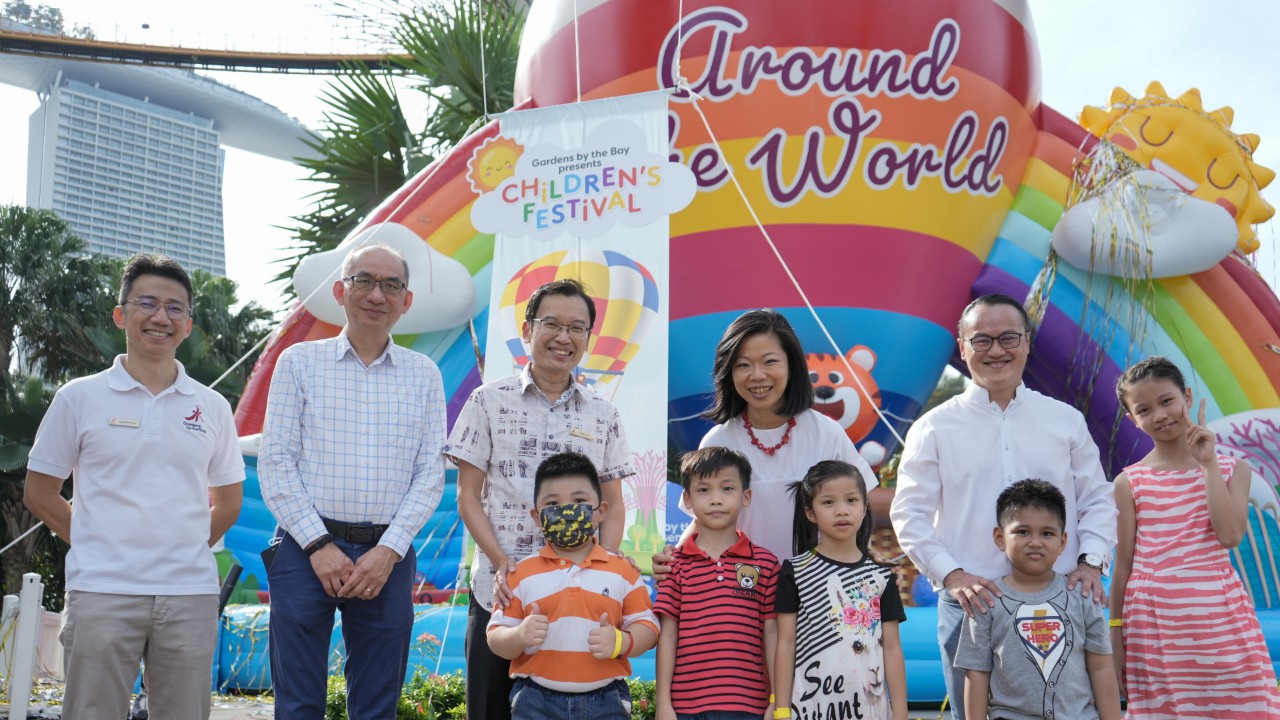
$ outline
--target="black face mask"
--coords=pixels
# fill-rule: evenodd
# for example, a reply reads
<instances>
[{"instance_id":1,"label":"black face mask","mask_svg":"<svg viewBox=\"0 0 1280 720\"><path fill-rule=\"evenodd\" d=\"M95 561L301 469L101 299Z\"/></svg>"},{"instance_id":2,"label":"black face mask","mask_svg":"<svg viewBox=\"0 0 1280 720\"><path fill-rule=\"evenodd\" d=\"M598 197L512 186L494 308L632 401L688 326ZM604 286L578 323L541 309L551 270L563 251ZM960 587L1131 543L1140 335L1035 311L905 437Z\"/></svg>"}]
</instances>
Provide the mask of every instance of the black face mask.
<instances>
[{"instance_id":1,"label":"black face mask","mask_svg":"<svg viewBox=\"0 0 1280 720\"><path fill-rule=\"evenodd\" d=\"M571 549L580 547L593 537L595 530L593 515L597 508L587 503L567 503L545 507L540 512L540 524L547 542L556 546Z\"/></svg>"}]
</instances>

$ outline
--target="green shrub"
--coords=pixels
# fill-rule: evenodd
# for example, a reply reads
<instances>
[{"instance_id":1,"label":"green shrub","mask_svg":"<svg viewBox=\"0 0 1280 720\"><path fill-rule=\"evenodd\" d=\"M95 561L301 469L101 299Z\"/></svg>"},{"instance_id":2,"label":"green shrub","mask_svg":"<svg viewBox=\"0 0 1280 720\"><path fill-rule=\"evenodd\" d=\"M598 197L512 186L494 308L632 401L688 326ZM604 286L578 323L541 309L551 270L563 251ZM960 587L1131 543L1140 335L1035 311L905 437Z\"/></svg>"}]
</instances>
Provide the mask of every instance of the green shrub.
<instances>
[{"instance_id":1,"label":"green shrub","mask_svg":"<svg viewBox=\"0 0 1280 720\"><path fill-rule=\"evenodd\" d=\"M439 675L423 673L419 671L405 684L397 709L396 720L466 720L465 693L465 679L461 672ZM654 682L630 679L628 683L632 697L632 720L654 720L656 713L654 701L655 687ZM325 720L347 720L345 682L341 676L330 676L327 689Z\"/></svg>"},{"instance_id":2,"label":"green shrub","mask_svg":"<svg viewBox=\"0 0 1280 720\"><path fill-rule=\"evenodd\" d=\"M656 716L655 696L656 686L654 682L632 678L628 680L632 703L632 720L654 720Z\"/></svg>"}]
</instances>

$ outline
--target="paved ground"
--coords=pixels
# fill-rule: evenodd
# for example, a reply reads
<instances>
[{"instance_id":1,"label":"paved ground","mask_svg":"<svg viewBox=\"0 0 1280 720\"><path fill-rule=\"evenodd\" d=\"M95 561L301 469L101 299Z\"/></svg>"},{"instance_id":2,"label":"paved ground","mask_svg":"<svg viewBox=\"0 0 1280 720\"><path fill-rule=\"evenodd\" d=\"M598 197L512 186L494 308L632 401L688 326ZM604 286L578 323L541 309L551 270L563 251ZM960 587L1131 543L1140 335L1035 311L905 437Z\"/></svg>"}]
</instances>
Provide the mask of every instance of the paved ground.
<instances>
[{"instance_id":1,"label":"paved ground","mask_svg":"<svg viewBox=\"0 0 1280 720\"><path fill-rule=\"evenodd\" d=\"M229 700L215 698L210 720L268 720L273 717L273 705L269 702L264 702L246 699ZM937 709L912 709L910 717L914 720L936 720L939 716ZM45 710L42 714L28 716L53 719L61 716L54 710ZM9 718L7 705L0 705L0 720Z\"/></svg>"},{"instance_id":2,"label":"paved ground","mask_svg":"<svg viewBox=\"0 0 1280 720\"><path fill-rule=\"evenodd\" d=\"M227 704L220 706L216 703L211 716L211 720L261 720L272 717L272 706L268 703L238 703L233 705ZM912 709L910 716L911 720L937 720L939 714L937 710L930 711L926 709Z\"/></svg>"},{"instance_id":3,"label":"paved ground","mask_svg":"<svg viewBox=\"0 0 1280 720\"><path fill-rule=\"evenodd\" d=\"M273 705L268 702L257 702L245 701L232 703L215 701L210 720L259 720L273 718Z\"/></svg>"}]
</instances>

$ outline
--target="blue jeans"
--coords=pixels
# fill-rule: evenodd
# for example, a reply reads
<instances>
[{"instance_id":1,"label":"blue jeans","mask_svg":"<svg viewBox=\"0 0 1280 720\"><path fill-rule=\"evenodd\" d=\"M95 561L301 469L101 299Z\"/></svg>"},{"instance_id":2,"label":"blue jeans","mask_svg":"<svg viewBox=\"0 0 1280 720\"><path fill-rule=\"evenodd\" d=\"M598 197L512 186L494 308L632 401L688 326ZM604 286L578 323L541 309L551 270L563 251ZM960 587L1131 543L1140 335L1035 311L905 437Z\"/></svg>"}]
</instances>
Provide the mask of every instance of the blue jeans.
<instances>
[{"instance_id":1,"label":"blue jeans","mask_svg":"<svg viewBox=\"0 0 1280 720\"><path fill-rule=\"evenodd\" d=\"M694 714L684 714L676 713L677 720L760 720L764 713L749 713L737 711L708 711Z\"/></svg>"},{"instance_id":2,"label":"blue jeans","mask_svg":"<svg viewBox=\"0 0 1280 720\"><path fill-rule=\"evenodd\" d=\"M314 720L325 717L326 687L330 646L335 610L341 613L346 656L344 672L347 683L347 707L350 720L394 719L406 672L413 621L411 588L417 560L412 547L394 567L377 599L335 598L326 594L306 554L290 536L285 534L268 575L271 600L269 651L275 699L275 717L279 720ZM370 543L352 543L335 538L334 544L353 561L376 546Z\"/></svg>"},{"instance_id":3,"label":"blue jeans","mask_svg":"<svg viewBox=\"0 0 1280 720\"><path fill-rule=\"evenodd\" d=\"M944 589L938 596L938 635L942 658L944 678L953 720L965 720L964 707L964 690L966 670L954 668L954 661L966 617L965 613L957 601Z\"/></svg>"},{"instance_id":4,"label":"blue jeans","mask_svg":"<svg viewBox=\"0 0 1280 720\"><path fill-rule=\"evenodd\" d=\"M526 678L518 678L510 694L512 720L631 720L631 702L629 688L624 680L616 680L598 689L581 693L567 693L550 690Z\"/></svg>"}]
</instances>

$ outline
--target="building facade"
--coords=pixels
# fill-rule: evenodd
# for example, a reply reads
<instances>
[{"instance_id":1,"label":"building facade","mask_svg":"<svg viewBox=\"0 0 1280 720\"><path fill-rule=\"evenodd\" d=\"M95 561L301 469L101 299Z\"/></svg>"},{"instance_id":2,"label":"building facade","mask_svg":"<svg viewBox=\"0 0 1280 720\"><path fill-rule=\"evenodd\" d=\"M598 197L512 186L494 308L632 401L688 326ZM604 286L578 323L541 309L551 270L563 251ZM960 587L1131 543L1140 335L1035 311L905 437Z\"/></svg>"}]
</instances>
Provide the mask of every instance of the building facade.
<instances>
[{"instance_id":1,"label":"building facade","mask_svg":"<svg viewBox=\"0 0 1280 720\"><path fill-rule=\"evenodd\" d=\"M41 107L30 117L27 205L55 210L88 244L91 251L123 258L142 251L163 252L190 269L202 269L221 276L226 274L222 200L224 154L214 120L152 102L148 97L133 97L59 74L42 95Z\"/></svg>"}]
</instances>

